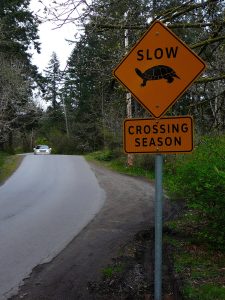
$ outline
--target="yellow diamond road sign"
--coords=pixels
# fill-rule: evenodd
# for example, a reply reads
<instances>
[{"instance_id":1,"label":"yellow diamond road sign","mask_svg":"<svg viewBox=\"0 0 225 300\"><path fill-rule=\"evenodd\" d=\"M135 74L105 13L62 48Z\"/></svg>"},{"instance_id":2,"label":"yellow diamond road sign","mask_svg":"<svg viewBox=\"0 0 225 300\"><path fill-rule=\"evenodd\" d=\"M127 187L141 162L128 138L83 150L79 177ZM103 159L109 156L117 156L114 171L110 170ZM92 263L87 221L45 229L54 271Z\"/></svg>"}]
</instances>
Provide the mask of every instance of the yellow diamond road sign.
<instances>
[{"instance_id":1,"label":"yellow diamond road sign","mask_svg":"<svg viewBox=\"0 0 225 300\"><path fill-rule=\"evenodd\" d=\"M114 71L114 75L133 95L154 117L158 118L165 114L169 107L174 104L177 100L203 71L205 67L205 63L190 49L171 31L159 21L156 21L143 36L119 64Z\"/></svg>"}]
</instances>

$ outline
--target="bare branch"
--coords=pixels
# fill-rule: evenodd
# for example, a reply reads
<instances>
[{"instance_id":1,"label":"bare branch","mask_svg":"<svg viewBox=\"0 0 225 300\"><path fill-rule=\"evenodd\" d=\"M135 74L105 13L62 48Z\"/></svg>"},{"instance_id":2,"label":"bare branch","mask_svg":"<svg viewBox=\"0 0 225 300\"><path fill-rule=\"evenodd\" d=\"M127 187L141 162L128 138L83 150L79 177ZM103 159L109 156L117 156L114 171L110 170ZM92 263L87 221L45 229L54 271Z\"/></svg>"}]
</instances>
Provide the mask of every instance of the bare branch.
<instances>
[{"instance_id":1,"label":"bare branch","mask_svg":"<svg viewBox=\"0 0 225 300\"><path fill-rule=\"evenodd\" d=\"M92 23L92 27L104 29L114 29L118 30L119 29L123 30L128 29L132 30L137 29L146 29L150 26L149 24L143 25L125 25L119 24L121 25L106 24L102 24ZM181 29L192 28L199 28L210 27L216 25L213 23L174 23L176 24L167 25L168 28L172 29L176 29L183 28ZM225 26L225 21L221 23L221 25Z\"/></svg>"},{"instance_id":2,"label":"bare branch","mask_svg":"<svg viewBox=\"0 0 225 300\"><path fill-rule=\"evenodd\" d=\"M208 5L208 4L214 2L215 4L215 0L209 0L204 3L192 4L189 5L183 9L182 10L182 6L178 7L180 9L181 7L181 10L180 11L170 15L169 17L164 18L162 17L163 22L167 22L171 21L176 18L180 16L184 15L191 11L195 10L199 8L203 8Z\"/></svg>"},{"instance_id":3,"label":"bare branch","mask_svg":"<svg viewBox=\"0 0 225 300\"><path fill-rule=\"evenodd\" d=\"M221 41L225 39L225 36L219 36L221 37L212 38L203 41L192 45L190 45L190 48L194 49L200 47L211 44L217 42Z\"/></svg>"},{"instance_id":4,"label":"bare branch","mask_svg":"<svg viewBox=\"0 0 225 300\"><path fill-rule=\"evenodd\" d=\"M207 78L209 77L203 77L199 79L196 81L194 82L198 84L213 82L221 80L225 80L225 73L224 75L216 76L217 77L213 77Z\"/></svg>"},{"instance_id":5,"label":"bare branch","mask_svg":"<svg viewBox=\"0 0 225 300\"><path fill-rule=\"evenodd\" d=\"M222 91L222 92L213 96L212 98L201 101L197 103L192 103L188 106L191 108L192 107L201 106L201 105L211 101L215 100L219 97L225 95L225 90Z\"/></svg>"}]
</instances>

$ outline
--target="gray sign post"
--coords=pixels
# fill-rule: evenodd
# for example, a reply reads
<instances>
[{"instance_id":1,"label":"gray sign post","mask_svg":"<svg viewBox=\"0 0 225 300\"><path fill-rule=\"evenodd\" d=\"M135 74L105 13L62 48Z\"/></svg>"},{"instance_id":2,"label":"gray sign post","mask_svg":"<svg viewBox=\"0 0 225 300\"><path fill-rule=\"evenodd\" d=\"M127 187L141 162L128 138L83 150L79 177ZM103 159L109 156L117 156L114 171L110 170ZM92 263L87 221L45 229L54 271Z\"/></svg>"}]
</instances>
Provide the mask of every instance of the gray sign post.
<instances>
[{"instance_id":1,"label":"gray sign post","mask_svg":"<svg viewBox=\"0 0 225 300\"><path fill-rule=\"evenodd\" d=\"M163 203L162 205L163 199L163 187L162 183L163 173L163 155L159 154L157 154L155 158L155 266L154 283L155 287L154 292L154 299L157 300L161 300L162 298L162 219Z\"/></svg>"}]
</instances>

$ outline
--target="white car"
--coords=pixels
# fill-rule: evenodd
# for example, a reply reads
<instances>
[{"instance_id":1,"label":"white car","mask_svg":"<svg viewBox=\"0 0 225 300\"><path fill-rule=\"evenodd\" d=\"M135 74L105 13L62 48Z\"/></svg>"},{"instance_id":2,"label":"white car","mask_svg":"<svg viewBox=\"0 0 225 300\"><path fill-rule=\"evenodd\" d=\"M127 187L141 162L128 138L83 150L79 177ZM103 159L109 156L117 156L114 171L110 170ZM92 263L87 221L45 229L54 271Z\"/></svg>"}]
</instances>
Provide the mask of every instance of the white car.
<instances>
[{"instance_id":1,"label":"white car","mask_svg":"<svg viewBox=\"0 0 225 300\"><path fill-rule=\"evenodd\" d=\"M49 146L45 145L38 145L34 148L33 148L35 156L37 154L51 154L51 150L53 149L49 148Z\"/></svg>"}]
</instances>

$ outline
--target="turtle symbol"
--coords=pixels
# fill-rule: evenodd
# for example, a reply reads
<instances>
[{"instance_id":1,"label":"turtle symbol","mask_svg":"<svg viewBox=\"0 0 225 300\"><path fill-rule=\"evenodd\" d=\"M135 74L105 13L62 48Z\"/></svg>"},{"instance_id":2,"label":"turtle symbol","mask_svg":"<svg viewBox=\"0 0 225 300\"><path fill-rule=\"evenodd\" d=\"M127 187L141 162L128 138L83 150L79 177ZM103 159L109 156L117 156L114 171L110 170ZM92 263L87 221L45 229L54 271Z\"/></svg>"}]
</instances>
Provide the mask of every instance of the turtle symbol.
<instances>
[{"instance_id":1,"label":"turtle symbol","mask_svg":"<svg viewBox=\"0 0 225 300\"><path fill-rule=\"evenodd\" d=\"M146 86L146 82L149 80L153 80L166 79L168 83L172 83L174 81L174 77L180 79L177 75L176 73L171 67L163 65L158 65L148 69L143 73L137 68L135 68L135 70L138 76L140 76L143 80L141 86Z\"/></svg>"}]
</instances>

